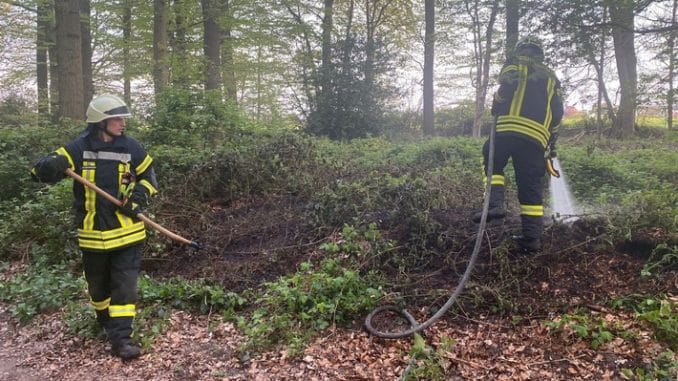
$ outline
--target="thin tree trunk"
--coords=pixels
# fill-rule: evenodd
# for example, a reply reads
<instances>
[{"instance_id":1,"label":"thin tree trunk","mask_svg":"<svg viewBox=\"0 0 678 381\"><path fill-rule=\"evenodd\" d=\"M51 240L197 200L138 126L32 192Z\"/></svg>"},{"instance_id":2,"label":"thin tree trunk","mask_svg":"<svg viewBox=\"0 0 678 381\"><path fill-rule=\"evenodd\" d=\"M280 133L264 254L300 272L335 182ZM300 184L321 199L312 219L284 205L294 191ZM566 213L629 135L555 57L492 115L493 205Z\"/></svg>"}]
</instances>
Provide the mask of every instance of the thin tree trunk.
<instances>
[{"instance_id":1,"label":"thin tree trunk","mask_svg":"<svg viewBox=\"0 0 678 381\"><path fill-rule=\"evenodd\" d=\"M221 59L220 55L221 39L221 34L220 27L218 22L221 17L221 10L218 0L201 0L203 17L204 33L203 44L205 60L204 87L207 91L220 89L222 84L221 71Z\"/></svg>"},{"instance_id":2,"label":"thin tree trunk","mask_svg":"<svg viewBox=\"0 0 678 381\"><path fill-rule=\"evenodd\" d=\"M174 0L173 8L174 24L173 37L170 42L176 61L172 62L180 62L181 64L172 66L172 83L181 89L188 89L191 81L189 73L191 69L189 63L187 40L187 26L184 8L186 7L184 0Z\"/></svg>"},{"instance_id":3,"label":"thin tree trunk","mask_svg":"<svg viewBox=\"0 0 678 381\"><path fill-rule=\"evenodd\" d=\"M494 28L494 27L499 7L499 0L495 0L492 7L490 18L486 27L485 36L485 44L484 51L480 56L482 61L480 81L477 93L476 114L474 120L474 136L481 137L482 117L484 113L490 74L490 64L492 53L492 48L491 50Z\"/></svg>"},{"instance_id":4,"label":"thin tree trunk","mask_svg":"<svg viewBox=\"0 0 678 381\"><path fill-rule=\"evenodd\" d=\"M91 7L90 0L80 0L80 26L81 42L82 60L83 94L83 105L87 105L91 100L94 93L92 69L92 55L90 17Z\"/></svg>"},{"instance_id":5,"label":"thin tree trunk","mask_svg":"<svg viewBox=\"0 0 678 381\"><path fill-rule=\"evenodd\" d=\"M353 31L354 5L354 0L350 0L349 5L346 16L346 30L344 36L344 40L342 56L342 73L348 76L350 68L351 57L354 44L352 35Z\"/></svg>"},{"instance_id":6,"label":"thin tree trunk","mask_svg":"<svg viewBox=\"0 0 678 381\"><path fill-rule=\"evenodd\" d=\"M84 103L83 86L82 51L80 29L80 0L60 0L55 2L56 34L56 48L58 57L59 87L59 117L80 120L84 120Z\"/></svg>"},{"instance_id":7,"label":"thin tree trunk","mask_svg":"<svg viewBox=\"0 0 678 381\"><path fill-rule=\"evenodd\" d=\"M50 15L48 19L49 24L46 39L48 46L49 74L49 94L51 121L54 123L58 122L60 117L59 106L59 81L58 58L56 43L56 32L55 9L55 5L53 0L46 0Z\"/></svg>"},{"instance_id":8,"label":"thin tree trunk","mask_svg":"<svg viewBox=\"0 0 678 381\"><path fill-rule=\"evenodd\" d=\"M613 116L609 120L614 121L614 113L606 88L604 80L604 73L606 50L606 45L607 35L604 28L602 31L600 47L600 54L599 61L593 65L596 70L598 87L597 108L596 114L597 120L597 135L598 139L602 139L602 129L603 125L602 116L602 103L603 99L606 99L608 113ZM605 7L603 11L603 22L607 22L607 8ZM591 60L596 60L593 56Z\"/></svg>"},{"instance_id":9,"label":"thin tree trunk","mask_svg":"<svg viewBox=\"0 0 678 381\"><path fill-rule=\"evenodd\" d=\"M668 41L669 67L669 72L668 76L669 88L667 96L667 122L669 131L673 129L673 118L675 95L675 88L674 84L675 68L676 61L675 56L675 41L676 33L675 29L677 18L678 4L678 0L674 0L673 3L671 24L672 28Z\"/></svg>"},{"instance_id":10,"label":"thin tree trunk","mask_svg":"<svg viewBox=\"0 0 678 381\"><path fill-rule=\"evenodd\" d=\"M333 14L333 6L334 0L324 0L324 10L322 24L321 68L320 89L322 93L326 93L330 87L331 66L332 44Z\"/></svg>"},{"instance_id":11,"label":"thin tree trunk","mask_svg":"<svg viewBox=\"0 0 678 381\"><path fill-rule=\"evenodd\" d=\"M313 58L313 51L311 42L311 38L309 35L307 26L299 11L292 8L290 4L284 3L288 11L302 29L302 37L306 51L303 57L301 65L303 90L306 97L311 112L317 109L317 95L320 92L317 78L318 78ZM306 114L303 109L302 107L302 113Z\"/></svg>"},{"instance_id":12,"label":"thin tree trunk","mask_svg":"<svg viewBox=\"0 0 678 381\"><path fill-rule=\"evenodd\" d=\"M480 4L478 0L474 0L473 3L467 2L467 10L473 21L473 36L474 48L475 70L475 78L473 84L475 88L475 97L474 118L472 130L472 137L481 137L482 117L484 111L487 94L487 89L489 82L489 67L491 56L491 46L493 31L499 4L499 0L493 2L489 20L487 21L487 25L481 22L479 12ZM485 30L481 30L484 26Z\"/></svg>"},{"instance_id":13,"label":"thin tree trunk","mask_svg":"<svg viewBox=\"0 0 678 381\"><path fill-rule=\"evenodd\" d=\"M227 98L233 105L237 104L237 88L235 71L234 52L234 40L232 36L232 29L233 15L230 7L231 5L229 0L223 0L222 6L223 12L226 19L222 24L222 64L224 72L223 77Z\"/></svg>"},{"instance_id":14,"label":"thin tree trunk","mask_svg":"<svg viewBox=\"0 0 678 381\"><path fill-rule=\"evenodd\" d=\"M434 80L434 59L435 37L435 0L425 0L425 28L424 45L423 100L423 131L425 135L432 136L434 133Z\"/></svg>"},{"instance_id":15,"label":"thin tree trunk","mask_svg":"<svg viewBox=\"0 0 678 381\"><path fill-rule=\"evenodd\" d=\"M615 50L615 56L620 84L620 102L615 125L621 138L628 138L633 134L635 122L635 118L637 103L637 61L634 43L634 10L633 8L634 2L629 0L625 0L619 3L616 3L610 7L610 14L613 27L612 32Z\"/></svg>"},{"instance_id":16,"label":"thin tree trunk","mask_svg":"<svg viewBox=\"0 0 678 381\"><path fill-rule=\"evenodd\" d=\"M123 95L127 105L131 106L131 57L132 35L132 7L131 0L123 0L122 18L123 38Z\"/></svg>"},{"instance_id":17,"label":"thin tree trunk","mask_svg":"<svg viewBox=\"0 0 678 381\"><path fill-rule=\"evenodd\" d=\"M37 15L36 56L38 108L38 112L41 117L46 117L49 113L49 78L48 74L49 70L48 65L48 45L49 21L51 17L50 6L48 2L44 1L39 1L37 5Z\"/></svg>"},{"instance_id":18,"label":"thin tree trunk","mask_svg":"<svg viewBox=\"0 0 678 381\"><path fill-rule=\"evenodd\" d=\"M156 99L166 89L169 83L168 29L169 17L166 0L154 0L154 27L153 38L154 42L153 47L153 68L154 92Z\"/></svg>"},{"instance_id":19,"label":"thin tree trunk","mask_svg":"<svg viewBox=\"0 0 678 381\"><path fill-rule=\"evenodd\" d=\"M512 55L519 38L519 30L520 8L521 0L506 0L506 37L505 54L507 60Z\"/></svg>"}]
</instances>

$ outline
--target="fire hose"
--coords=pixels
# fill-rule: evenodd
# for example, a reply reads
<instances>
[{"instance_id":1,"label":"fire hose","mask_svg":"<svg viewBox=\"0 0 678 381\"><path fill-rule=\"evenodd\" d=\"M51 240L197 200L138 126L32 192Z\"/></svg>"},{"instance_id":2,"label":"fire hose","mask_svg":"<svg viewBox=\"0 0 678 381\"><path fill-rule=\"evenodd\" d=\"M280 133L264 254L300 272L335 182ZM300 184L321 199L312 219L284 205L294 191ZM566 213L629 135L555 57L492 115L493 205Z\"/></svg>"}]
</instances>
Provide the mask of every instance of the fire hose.
<instances>
[{"instance_id":1,"label":"fire hose","mask_svg":"<svg viewBox=\"0 0 678 381\"><path fill-rule=\"evenodd\" d=\"M386 339L398 339L410 336L429 327L446 313L456 301L463 290L474 268L480 249L487 220L491 188L491 179L493 170L494 144L497 120L495 116L493 125L490 132L489 143L489 150L487 162L487 175L481 220L479 226L473 251L466 269L462 277L454 291L442 307L432 316L422 324L418 324L413 315L406 310L394 305L385 305L375 309L367 315L364 322L366 330L371 334L378 337ZM375 316L376 316L386 311L390 311L395 312L407 319L410 325L409 329L399 332L382 332L374 328L372 322Z\"/></svg>"},{"instance_id":2,"label":"fire hose","mask_svg":"<svg viewBox=\"0 0 678 381\"><path fill-rule=\"evenodd\" d=\"M136 216L139 220L143 221L145 225L149 226L164 235L175 241L189 246L199 250L203 248L203 245L199 244L198 242L187 239L165 228L142 213L138 213ZM82 177L69 168L64 171L68 176L79 182L89 188L115 205L119 207L123 207L123 202L115 197L111 195L88 180Z\"/></svg>"}]
</instances>

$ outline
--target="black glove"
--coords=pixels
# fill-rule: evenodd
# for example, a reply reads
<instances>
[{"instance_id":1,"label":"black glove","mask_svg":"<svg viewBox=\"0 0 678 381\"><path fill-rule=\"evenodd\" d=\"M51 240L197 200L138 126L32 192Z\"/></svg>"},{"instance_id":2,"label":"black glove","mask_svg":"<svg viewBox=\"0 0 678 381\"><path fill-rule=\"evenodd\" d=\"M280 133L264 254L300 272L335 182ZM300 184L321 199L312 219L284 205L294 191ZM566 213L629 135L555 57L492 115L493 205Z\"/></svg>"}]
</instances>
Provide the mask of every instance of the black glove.
<instances>
[{"instance_id":1,"label":"black glove","mask_svg":"<svg viewBox=\"0 0 678 381\"><path fill-rule=\"evenodd\" d=\"M136 218L138 214L143 212L143 209L141 205L135 202L130 199L124 204L120 207L121 212L126 216Z\"/></svg>"},{"instance_id":2,"label":"black glove","mask_svg":"<svg viewBox=\"0 0 678 381\"><path fill-rule=\"evenodd\" d=\"M67 168L70 168L70 164L66 156L53 153L42 158L35 164L33 172L37 180L38 180L50 183L56 183L66 176L64 172Z\"/></svg>"},{"instance_id":3,"label":"black glove","mask_svg":"<svg viewBox=\"0 0 678 381\"><path fill-rule=\"evenodd\" d=\"M132 217L136 217L137 213L142 213L144 209L148 206L148 195L141 189L136 189L144 187L135 187L134 191L131 194L127 200L126 200L120 210L126 215Z\"/></svg>"},{"instance_id":4,"label":"black glove","mask_svg":"<svg viewBox=\"0 0 678 381\"><path fill-rule=\"evenodd\" d=\"M47 166L55 172L62 173L67 169L70 168L70 164L66 156L57 154L53 154L48 157L50 158L46 164Z\"/></svg>"},{"instance_id":5,"label":"black glove","mask_svg":"<svg viewBox=\"0 0 678 381\"><path fill-rule=\"evenodd\" d=\"M552 132L550 138L548 142L547 151L547 156L551 158L557 158L556 142L559 136L557 132Z\"/></svg>"}]
</instances>

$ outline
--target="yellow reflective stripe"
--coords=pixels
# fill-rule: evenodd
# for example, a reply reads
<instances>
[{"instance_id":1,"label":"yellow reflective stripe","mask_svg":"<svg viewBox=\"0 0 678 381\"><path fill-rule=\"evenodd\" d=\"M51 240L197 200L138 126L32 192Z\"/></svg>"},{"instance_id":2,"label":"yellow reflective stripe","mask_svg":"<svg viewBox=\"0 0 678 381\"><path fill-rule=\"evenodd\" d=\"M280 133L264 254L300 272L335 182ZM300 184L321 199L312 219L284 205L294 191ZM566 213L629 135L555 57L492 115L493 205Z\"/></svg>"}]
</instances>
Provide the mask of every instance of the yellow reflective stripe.
<instances>
[{"instance_id":1,"label":"yellow reflective stripe","mask_svg":"<svg viewBox=\"0 0 678 381\"><path fill-rule=\"evenodd\" d=\"M130 167L130 163L129 162L125 163L119 163L118 166L118 177L117 181L119 189L119 195L118 193L119 198L122 193L122 180L125 173L129 172Z\"/></svg>"},{"instance_id":2,"label":"yellow reflective stripe","mask_svg":"<svg viewBox=\"0 0 678 381\"><path fill-rule=\"evenodd\" d=\"M84 207L85 205L86 214L83 220L83 230L93 230L94 226L94 217L96 213L96 192L88 187L84 185L85 200ZM91 182L95 183L96 162L92 161L83 161L82 177Z\"/></svg>"},{"instance_id":3,"label":"yellow reflective stripe","mask_svg":"<svg viewBox=\"0 0 678 381\"><path fill-rule=\"evenodd\" d=\"M69 164L71 168L75 168L75 165L73 159L66 149L64 148L66 147L61 147L54 152L57 153L57 154L66 156L69 162Z\"/></svg>"},{"instance_id":4,"label":"yellow reflective stripe","mask_svg":"<svg viewBox=\"0 0 678 381\"><path fill-rule=\"evenodd\" d=\"M521 215L530 216L543 216L544 214L544 209L543 205L522 205L521 203Z\"/></svg>"},{"instance_id":5,"label":"yellow reflective stripe","mask_svg":"<svg viewBox=\"0 0 678 381\"><path fill-rule=\"evenodd\" d=\"M541 143L544 148L546 146L551 134L546 127L530 119L518 116L503 115L498 117L496 132L517 132L531 137Z\"/></svg>"},{"instance_id":6,"label":"yellow reflective stripe","mask_svg":"<svg viewBox=\"0 0 678 381\"><path fill-rule=\"evenodd\" d=\"M520 81L518 86L514 94L509 112L509 115L519 115L523 105L527 84L528 67L525 65L519 65L518 69L520 72Z\"/></svg>"},{"instance_id":7,"label":"yellow reflective stripe","mask_svg":"<svg viewBox=\"0 0 678 381\"><path fill-rule=\"evenodd\" d=\"M139 181L139 184L143 186L148 189L149 193L150 197L151 196L157 195L158 191L149 181L143 179Z\"/></svg>"},{"instance_id":8,"label":"yellow reflective stripe","mask_svg":"<svg viewBox=\"0 0 678 381\"><path fill-rule=\"evenodd\" d=\"M514 70L518 70L518 66L516 65L508 65L503 69L502 69L500 73L500 77L509 71Z\"/></svg>"},{"instance_id":9,"label":"yellow reflective stripe","mask_svg":"<svg viewBox=\"0 0 678 381\"><path fill-rule=\"evenodd\" d=\"M146 238L145 230L119 239L106 241L95 240L83 238L79 238L78 242L80 248L84 249L88 249L101 251L117 249L125 246L141 242Z\"/></svg>"},{"instance_id":10,"label":"yellow reflective stripe","mask_svg":"<svg viewBox=\"0 0 678 381\"><path fill-rule=\"evenodd\" d=\"M102 301L96 302L92 300L90 300L90 304L95 308L93 309L100 311L109 308L111 299L110 297Z\"/></svg>"},{"instance_id":11,"label":"yellow reflective stripe","mask_svg":"<svg viewBox=\"0 0 678 381\"><path fill-rule=\"evenodd\" d=\"M136 173L139 175L146 171L151 164L152 164L153 160L150 156L151 155L146 155L146 156L142 162L135 169Z\"/></svg>"},{"instance_id":12,"label":"yellow reflective stripe","mask_svg":"<svg viewBox=\"0 0 678 381\"><path fill-rule=\"evenodd\" d=\"M126 305L110 305L109 310L109 316L113 318L120 317L134 317L136 313L134 304L128 304Z\"/></svg>"},{"instance_id":13,"label":"yellow reflective stripe","mask_svg":"<svg viewBox=\"0 0 678 381\"><path fill-rule=\"evenodd\" d=\"M544 125L548 130L548 126L550 126L552 118L551 107L551 101L555 93L555 86L556 82L551 78L549 78L547 84L547 96L546 111Z\"/></svg>"},{"instance_id":14,"label":"yellow reflective stripe","mask_svg":"<svg viewBox=\"0 0 678 381\"><path fill-rule=\"evenodd\" d=\"M134 220L130 217L124 214L119 210L115 210L115 214L122 228L127 228L133 225L134 224Z\"/></svg>"},{"instance_id":15,"label":"yellow reflective stripe","mask_svg":"<svg viewBox=\"0 0 678 381\"><path fill-rule=\"evenodd\" d=\"M125 235L133 233L140 230L144 230L144 225L142 221L139 221L128 227L120 228L113 229L105 231L92 230L78 229L78 236L82 238L86 238L104 240L108 240L118 238Z\"/></svg>"},{"instance_id":16,"label":"yellow reflective stripe","mask_svg":"<svg viewBox=\"0 0 678 381\"><path fill-rule=\"evenodd\" d=\"M491 178L491 185L504 185L505 183L505 178L503 175L493 174Z\"/></svg>"},{"instance_id":17,"label":"yellow reflective stripe","mask_svg":"<svg viewBox=\"0 0 678 381\"><path fill-rule=\"evenodd\" d=\"M108 250L117 248L142 241L146 238L146 233L143 222L139 221L129 226L107 231L96 231L92 230L88 231L81 229L78 230L78 240L80 248L99 250Z\"/></svg>"}]
</instances>

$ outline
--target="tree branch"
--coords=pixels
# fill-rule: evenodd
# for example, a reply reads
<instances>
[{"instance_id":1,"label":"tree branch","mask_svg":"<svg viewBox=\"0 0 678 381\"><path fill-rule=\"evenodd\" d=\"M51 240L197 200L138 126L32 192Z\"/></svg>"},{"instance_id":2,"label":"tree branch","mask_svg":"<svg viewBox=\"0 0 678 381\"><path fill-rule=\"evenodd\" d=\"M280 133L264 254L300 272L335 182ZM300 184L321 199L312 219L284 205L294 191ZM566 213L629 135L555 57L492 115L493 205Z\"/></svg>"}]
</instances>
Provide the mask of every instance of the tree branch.
<instances>
[{"instance_id":1,"label":"tree branch","mask_svg":"<svg viewBox=\"0 0 678 381\"><path fill-rule=\"evenodd\" d=\"M0 0L0 3L3 3L18 7L31 12L37 13L37 9L29 7L31 6L24 4L20 3L22 2L7 0Z\"/></svg>"}]
</instances>

